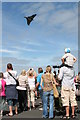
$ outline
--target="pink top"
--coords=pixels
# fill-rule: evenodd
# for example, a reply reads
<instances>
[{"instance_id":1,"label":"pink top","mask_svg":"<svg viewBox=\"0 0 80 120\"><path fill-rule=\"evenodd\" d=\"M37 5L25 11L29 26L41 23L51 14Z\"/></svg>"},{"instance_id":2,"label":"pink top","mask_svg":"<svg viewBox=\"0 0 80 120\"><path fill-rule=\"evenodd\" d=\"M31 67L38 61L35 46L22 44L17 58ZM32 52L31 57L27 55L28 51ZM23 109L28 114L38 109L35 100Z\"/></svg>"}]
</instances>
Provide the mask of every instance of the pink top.
<instances>
[{"instance_id":1,"label":"pink top","mask_svg":"<svg viewBox=\"0 0 80 120\"><path fill-rule=\"evenodd\" d=\"M6 83L3 79L1 80L2 86L2 87L0 91L1 91L0 94L0 96L6 96L5 93L5 87Z\"/></svg>"}]
</instances>

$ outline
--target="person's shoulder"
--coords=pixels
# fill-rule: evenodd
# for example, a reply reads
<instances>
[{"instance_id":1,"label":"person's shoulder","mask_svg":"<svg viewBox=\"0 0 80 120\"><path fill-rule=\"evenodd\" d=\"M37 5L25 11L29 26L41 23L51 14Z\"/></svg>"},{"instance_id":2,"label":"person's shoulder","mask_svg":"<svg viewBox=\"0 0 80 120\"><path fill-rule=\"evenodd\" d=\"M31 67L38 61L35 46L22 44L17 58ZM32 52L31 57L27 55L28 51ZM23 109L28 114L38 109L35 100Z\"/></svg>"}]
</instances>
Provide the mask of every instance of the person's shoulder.
<instances>
[{"instance_id":1,"label":"person's shoulder","mask_svg":"<svg viewBox=\"0 0 80 120\"><path fill-rule=\"evenodd\" d=\"M22 75L20 75L19 74L18 79L22 78Z\"/></svg>"},{"instance_id":2,"label":"person's shoulder","mask_svg":"<svg viewBox=\"0 0 80 120\"><path fill-rule=\"evenodd\" d=\"M74 55L70 53L66 53L69 54L67 55L73 57Z\"/></svg>"},{"instance_id":3,"label":"person's shoulder","mask_svg":"<svg viewBox=\"0 0 80 120\"><path fill-rule=\"evenodd\" d=\"M39 73L37 76L37 80L40 76L40 75Z\"/></svg>"},{"instance_id":4,"label":"person's shoulder","mask_svg":"<svg viewBox=\"0 0 80 120\"><path fill-rule=\"evenodd\" d=\"M42 73L38 74L38 76L40 77L44 74Z\"/></svg>"},{"instance_id":5,"label":"person's shoulder","mask_svg":"<svg viewBox=\"0 0 80 120\"><path fill-rule=\"evenodd\" d=\"M1 81L5 82L5 80L3 78Z\"/></svg>"},{"instance_id":6,"label":"person's shoulder","mask_svg":"<svg viewBox=\"0 0 80 120\"><path fill-rule=\"evenodd\" d=\"M17 74L17 71L12 70L11 73Z\"/></svg>"},{"instance_id":7,"label":"person's shoulder","mask_svg":"<svg viewBox=\"0 0 80 120\"><path fill-rule=\"evenodd\" d=\"M6 72L2 73L4 74L8 74L7 70Z\"/></svg>"},{"instance_id":8,"label":"person's shoulder","mask_svg":"<svg viewBox=\"0 0 80 120\"><path fill-rule=\"evenodd\" d=\"M25 74L24 79L28 79L28 76L26 75Z\"/></svg>"},{"instance_id":9,"label":"person's shoulder","mask_svg":"<svg viewBox=\"0 0 80 120\"><path fill-rule=\"evenodd\" d=\"M37 80L40 80L42 76L42 73L39 73L37 77Z\"/></svg>"},{"instance_id":10,"label":"person's shoulder","mask_svg":"<svg viewBox=\"0 0 80 120\"><path fill-rule=\"evenodd\" d=\"M72 54L70 54L70 56L76 59L76 57Z\"/></svg>"},{"instance_id":11,"label":"person's shoulder","mask_svg":"<svg viewBox=\"0 0 80 120\"><path fill-rule=\"evenodd\" d=\"M4 72L3 74L5 79L8 75L8 72Z\"/></svg>"},{"instance_id":12,"label":"person's shoulder","mask_svg":"<svg viewBox=\"0 0 80 120\"><path fill-rule=\"evenodd\" d=\"M62 59L66 57L67 55L67 53L63 55L62 58Z\"/></svg>"},{"instance_id":13,"label":"person's shoulder","mask_svg":"<svg viewBox=\"0 0 80 120\"><path fill-rule=\"evenodd\" d=\"M2 78L3 83L5 83L7 82L3 79Z\"/></svg>"}]
</instances>

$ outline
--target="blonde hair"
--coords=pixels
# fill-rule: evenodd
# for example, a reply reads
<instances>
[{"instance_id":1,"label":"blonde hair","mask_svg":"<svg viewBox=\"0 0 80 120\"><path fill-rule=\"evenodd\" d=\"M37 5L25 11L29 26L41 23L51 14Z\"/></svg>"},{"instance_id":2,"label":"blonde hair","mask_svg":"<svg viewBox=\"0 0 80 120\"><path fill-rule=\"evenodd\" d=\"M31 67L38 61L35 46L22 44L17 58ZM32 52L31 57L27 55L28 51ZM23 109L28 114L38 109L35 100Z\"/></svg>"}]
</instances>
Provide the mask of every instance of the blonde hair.
<instances>
[{"instance_id":1,"label":"blonde hair","mask_svg":"<svg viewBox=\"0 0 80 120\"><path fill-rule=\"evenodd\" d=\"M24 70L22 70L21 75L25 76L26 75L26 71Z\"/></svg>"},{"instance_id":2,"label":"blonde hair","mask_svg":"<svg viewBox=\"0 0 80 120\"><path fill-rule=\"evenodd\" d=\"M49 64L46 68L46 73L51 73L51 69L52 70L50 65Z\"/></svg>"},{"instance_id":3,"label":"blonde hair","mask_svg":"<svg viewBox=\"0 0 80 120\"><path fill-rule=\"evenodd\" d=\"M28 75L31 76L33 76L33 70L29 70L29 71Z\"/></svg>"}]
</instances>

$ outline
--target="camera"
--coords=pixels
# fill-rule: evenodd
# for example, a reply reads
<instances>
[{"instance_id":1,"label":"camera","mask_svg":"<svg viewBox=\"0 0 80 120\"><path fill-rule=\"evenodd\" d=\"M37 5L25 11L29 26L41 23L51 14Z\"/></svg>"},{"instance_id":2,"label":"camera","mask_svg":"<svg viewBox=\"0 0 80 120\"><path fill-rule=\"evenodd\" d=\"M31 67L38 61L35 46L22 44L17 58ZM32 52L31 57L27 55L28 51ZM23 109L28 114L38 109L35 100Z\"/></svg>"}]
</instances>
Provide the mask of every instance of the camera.
<instances>
[{"instance_id":1,"label":"camera","mask_svg":"<svg viewBox=\"0 0 80 120\"><path fill-rule=\"evenodd\" d=\"M32 70L32 68L29 69Z\"/></svg>"},{"instance_id":2,"label":"camera","mask_svg":"<svg viewBox=\"0 0 80 120\"><path fill-rule=\"evenodd\" d=\"M54 68L59 68L61 67L56 65L54 66L52 67Z\"/></svg>"}]
</instances>

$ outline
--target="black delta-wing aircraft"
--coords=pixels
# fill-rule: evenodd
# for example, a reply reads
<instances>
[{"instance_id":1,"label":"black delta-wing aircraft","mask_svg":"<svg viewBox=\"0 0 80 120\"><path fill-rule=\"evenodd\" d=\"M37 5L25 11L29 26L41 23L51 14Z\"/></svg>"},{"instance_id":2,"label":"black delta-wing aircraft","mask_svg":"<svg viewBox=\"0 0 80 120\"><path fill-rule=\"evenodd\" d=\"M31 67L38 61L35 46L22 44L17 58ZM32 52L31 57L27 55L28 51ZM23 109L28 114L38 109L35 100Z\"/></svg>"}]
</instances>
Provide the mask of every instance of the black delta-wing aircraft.
<instances>
[{"instance_id":1,"label":"black delta-wing aircraft","mask_svg":"<svg viewBox=\"0 0 80 120\"><path fill-rule=\"evenodd\" d=\"M25 15L24 19L25 17L27 21L27 23L29 26L32 21L33 21L34 17L38 14L33 14L32 16L28 16L27 18Z\"/></svg>"}]
</instances>

